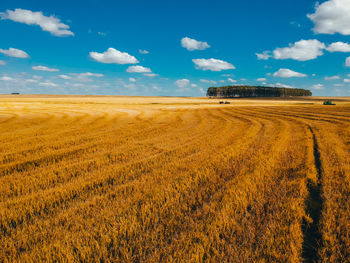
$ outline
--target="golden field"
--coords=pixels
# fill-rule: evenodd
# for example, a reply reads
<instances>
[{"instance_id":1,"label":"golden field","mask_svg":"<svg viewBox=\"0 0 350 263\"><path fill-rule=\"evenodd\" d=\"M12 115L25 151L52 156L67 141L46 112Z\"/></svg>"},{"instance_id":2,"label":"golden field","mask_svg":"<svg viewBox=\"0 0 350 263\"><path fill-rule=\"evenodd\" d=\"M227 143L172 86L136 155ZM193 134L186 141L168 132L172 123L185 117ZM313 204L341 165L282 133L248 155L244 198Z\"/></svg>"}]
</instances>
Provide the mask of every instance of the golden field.
<instances>
[{"instance_id":1,"label":"golden field","mask_svg":"<svg viewBox=\"0 0 350 263\"><path fill-rule=\"evenodd\" d=\"M336 106L322 106L322 98L296 100L263 100L233 99L230 105L219 105L216 99L196 98L77 96L4 96L0 97L0 262L253 262L347 262L350 254L350 99L338 98Z\"/></svg>"}]
</instances>

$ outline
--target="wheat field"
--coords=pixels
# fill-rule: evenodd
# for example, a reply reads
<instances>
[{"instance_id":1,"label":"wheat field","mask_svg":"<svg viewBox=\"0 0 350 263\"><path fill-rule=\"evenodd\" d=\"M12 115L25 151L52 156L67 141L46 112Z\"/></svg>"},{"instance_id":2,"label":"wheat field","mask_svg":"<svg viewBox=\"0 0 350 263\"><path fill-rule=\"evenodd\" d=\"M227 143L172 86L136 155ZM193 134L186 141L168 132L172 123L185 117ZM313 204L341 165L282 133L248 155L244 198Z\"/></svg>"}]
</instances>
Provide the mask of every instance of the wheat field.
<instances>
[{"instance_id":1,"label":"wheat field","mask_svg":"<svg viewBox=\"0 0 350 263\"><path fill-rule=\"evenodd\" d=\"M0 96L0 262L304 262L347 262L350 256L350 100L343 99L335 106L322 106L320 100L232 100L230 105L219 105L218 101L201 98L165 98L65 96Z\"/></svg>"}]
</instances>

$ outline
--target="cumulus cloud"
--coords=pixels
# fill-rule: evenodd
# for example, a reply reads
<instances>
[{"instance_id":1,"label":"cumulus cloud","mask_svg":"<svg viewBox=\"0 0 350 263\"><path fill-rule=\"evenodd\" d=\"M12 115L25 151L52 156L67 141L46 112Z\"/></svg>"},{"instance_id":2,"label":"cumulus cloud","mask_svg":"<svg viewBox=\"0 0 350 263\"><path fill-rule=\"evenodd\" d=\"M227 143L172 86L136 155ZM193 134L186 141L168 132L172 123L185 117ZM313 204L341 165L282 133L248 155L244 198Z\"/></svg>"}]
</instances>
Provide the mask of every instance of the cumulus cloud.
<instances>
[{"instance_id":1,"label":"cumulus cloud","mask_svg":"<svg viewBox=\"0 0 350 263\"><path fill-rule=\"evenodd\" d=\"M148 73L152 72L150 68L145 67L141 66L130 66L126 71L130 73Z\"/></svg>"},{"instance_id":2,"label":"cumulus cloud","mask_svg":"<svg viewBox=\"0 0 350 263\"><path fill-rule=\"evenodd\" d=\"M117 64L135 64L140 62L133 56L125 52L121 52L113 48L108 48L108 50L103 53L94 52L90 52L89 54L91 58L99 62L103 63L112 64L112 63Z\"/></svg>"},{"instance_id":3,"label":"cumulus cloud","mask_svg":"<svg viewBox=\"0 0 350 263\"><path fill-rule=\"evenodd\" d=\"M183 47L190 51L199 50L204 50L208 48L210 48L210 46L207 42L197 41L197 40L186 37L185 37L181 39L181 43L182 47Z\"/></svg>"},{"instance_id":4,"label":"cumulus cloud","mask_svg":"<svg viewBox=\"0 0 350 263\"><path fill-rule=\"evenodd\" d=\"M306 15L306 16L314 22L314 26L313 31L319 34L332 34L339 33L343 35L350 35L350 0L330 0L321 4L317 4L315 9L315 13Z\"/></svg>"},{"instance_id":5,"label":"cumulus cloud","mask_svg":"<svg viewBox=\"0 0 350 263\"><path fill-rule=\"evenodd\" d=\"M228 78L227 80L232 83L236 83L237 81L231 78Z\"/></svg>"},{"instance_id":6,"label":"cumulus cloud","mask_svg":"<svg viewBox=\"0 0 350 263\"><path fill-rule=\"evenodd\" d=\"M345 66L348 67L350 67L350 57L347 57L345 62Z\"/></svg>"},{"instance_id":7,"label":"cumulus cloud","mask_svg":"<svg viewBox=\"0 0 350 263\"><path fill-rule=\"evenodd\" d=\"M201 79L200 78L200 82L204 83L213 84L217 84L217 82L213 80Z\"/></svg>"},{"instance_id":8,"label":"cumulus cloud","mask_svg":"<svg viewBox=\"0 0 350 263\"><path fill-rule=\"evenodd\" d=\"M265 51L262 53L256 53L258 60L268 60L271 56L271 52L269 51Z\"/></svg>"},{"instance_id":9,"label":"cumulus cloud","mask_svg":"<svg viewBox=\"0 0 350 263\"><path fill-rule=\"evenodd\" d=\"M305 61L315 59L319 56L323 56L323 51L321 50L325 49L325 45L319 41L315 39L311 39L313 40L301 40L293 44L289 44L289 47L281 48L276 48L273 52L273 57L276 59L291 59L299 61Z\"/></svg>"},{"instance_id":10,"label":"cumulus cloud","mask_svg":"<svg viewBox=\"0 0 350 263\"><path fill-rule=\"evenodd\" d=\"M324 79L328 81L333 80L337 80L341 78L338 76L329 76L331 77L326 76Z\"/></svg>"},{"instance_id":11,"label":"cumulus cloud","mask_svg":"<svg viewBox=\"0 0 350 263\"><path fill-rule=\"evenodd\" d=\"M324 89L324 85L322 84L313 84L315 85L311 86L311 89L316 90L323 90Z\"/></svg>"},{"instance_id":12,"label":"cumulus cloud","mask_svg":"<svg viewBox=\"0 0 350 263\"><path fill-rule=\"evenodd\" d=\"M132 82L136 82L136 79L134 78L129 78L129 81Z\"/></svg>"},{"instance_id":13,"label":"cumulus cloud","mask_svg":"<svg viewBox=\"0 0 350 263\"><path fill-rule=\"evenodd\" d=\"M33 12L29 10L21 9L18 8L13 11L8 9L5 13L0 13L1 19L8 19L16 22L23 23L30 25L37 25L41 27L45 31L49 32L55 36L74 36L73 32L69 30L69 26L63 23L59 19L54 16L46 16L41 12Z\"/></svg>"},{"instance_id":14,"label":"cumulus cloud","mask_svg":"<svg viewBox=\"0 0 350 263\"><path fill-rule=\"evenodd\" d=\"M67 75L59 75L58 77L62 79L68 80L73 78Z\"/></svg>"},{"instance_id":15,"label":"cumulus cloud","mask_svg":"<svg viewBox=\"0 0 350 263\"><path fill-rule=\"evenodd\" d=\"M33 66L32 69L35 70L40 71L55 72L59 71L59 69L51 68L49 68L45 66Z\"/></svg>"},{"instance_id":16,"label":"cumulus cloud","mask_svg":"<svg viewBox=\"0 0 350 263\"><path fill-rule=\"evenodd\" d=\"M206 70L215 71L220 71L224 70L235 69L235 67L231 64L222 60L212 58L210 59L192 59L192 60L196 66L196 69Z\"/></svg>"},{"instance_id":17,"label":"cumulus cloud","mask_svg":"<svg viewBox=\"0 0 350 263\"><path fill-rule=\"evenodd\" d=\"M2 66L6 65L6 62L2 60L0 60L0 66Z\"/></svg>"},{"instance_id":18,"label":"cumulus cloud","mask_svg":"<svg viewBox=\"0 0 350 263\"><path fill-rule=\"evenodd\" d=\"M0 49L0 53L2 53L8 56L18 58L29 58L29 55L24 51L18 49L12 48L7 49L9 50Z\"/></svg>"},{"instance_id":19,"label":"cumulus cloud","mask_svg":"<svg viewBox=\"0 0 350 263\"><path fill-rule=\"evenodd\" d=\"M190 85L190 80L186 79L178 79L180 80L176 80L174 83L177 87L181 89L185 88Z\"/></svg>"},{"instance_id":20,"label":"cumulus cloud","mask_svg":"<svg viewBox=\"0 0 350 263\"><path fill-rule=\"evenodd\" d=\"M350 79L344 79L345 84L346 83L350 83Z\"/></svg>"},{"instance_id":21,"label":"cumulus cloud","mask_svg":"<svg viewBox=\"0 0 350 263\"><path fill-rule=\"evenodd\" d=\"M342 42L335 42L331 44L326 48L328 50L326 51L333 52L350 52L350 44Z\"/></svg>"},{"instance_id":22,"label":"cumulus cloud","mask_svg":"<svg viewBox=\"0 0 350 263\"><path fill-rule=\"evenodd\" d=\"M266 81L266 78L258 78L257 81L262 82Z\"/></svg>"},{"instance_id":23,"label":"cumulus cloud","mask_svg":"<svg viewBox=\"0 0 350 263\"><path fill-rule=\"evenodd\" d=\"M149 51L145 50L139 49L139 53L142 54L149 54Z\"/></svg>"},{"instance_id":24,"label":"cumulus cloud","mask_svg":"<svg viewBox=\"0 0 350 263\"><path fill-rule=\"evenodd\" d=\"M296 72L289 69L286 69L282 68L280 69L272 75L275 77L287 78L294 77L306 77L307 75L302 73Z\"/></svg>"}]
</instances>

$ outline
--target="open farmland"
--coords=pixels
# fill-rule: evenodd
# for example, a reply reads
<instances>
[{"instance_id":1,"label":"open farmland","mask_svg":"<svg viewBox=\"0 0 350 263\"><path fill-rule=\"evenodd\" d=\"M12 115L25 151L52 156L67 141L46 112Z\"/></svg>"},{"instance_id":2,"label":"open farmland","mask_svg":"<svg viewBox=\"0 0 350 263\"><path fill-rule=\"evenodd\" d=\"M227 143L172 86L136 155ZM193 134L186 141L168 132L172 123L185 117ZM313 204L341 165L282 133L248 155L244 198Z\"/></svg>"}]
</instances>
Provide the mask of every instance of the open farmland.
<instances>
[{"instance_id":1,"label":"open farmland","mask_svg":"<svg viewBox=\"0 0 350 263\"><path fill-rule=\"evenodd\" d=\"M211 261L220 262L300 262L304 261L346 262L350 257L350 100L343 99L334 106L322 106L320 100L231 100L231 105L219 105L217 100L194 98L46 96L0 96L0 262L60 261L187 262Z\"/></svg>"}]
</instances>

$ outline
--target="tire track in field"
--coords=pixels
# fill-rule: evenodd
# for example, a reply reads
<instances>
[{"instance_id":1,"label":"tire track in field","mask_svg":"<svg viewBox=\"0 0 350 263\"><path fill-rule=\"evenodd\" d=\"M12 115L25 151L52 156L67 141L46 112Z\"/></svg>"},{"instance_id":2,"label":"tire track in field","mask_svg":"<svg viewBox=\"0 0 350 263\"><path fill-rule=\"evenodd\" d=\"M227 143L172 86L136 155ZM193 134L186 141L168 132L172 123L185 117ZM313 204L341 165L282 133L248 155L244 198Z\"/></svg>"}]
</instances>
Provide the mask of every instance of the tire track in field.
<instances>
[{"instance_id":1,"label":"tire track in field","mask_svg":"<svg viewBox=\"0 0 350 263\"><path fill-rule=\"evenodd\" d=\"M303 237L303 241L301 255L305 263L306 262L320 262L319 253L322 246L322 236L320 223L323 205L322 190L322 179L323 171L320 156L319 146L316 135L311 125L307 123L310 118L305 117L305 115L298 112L287 111L284 109L276 112L272 112L269 110L263 109L266 115L285 118L298 123L305 127L312 134L312 143L313 161L316 172L316 179L307 178L306 185L308 191L308 195L305 201L305 212L310 218L303 218L302 227ZM326 120L328 121L335 125L332 120ZM287 117L286 111L290 114ZM319 120L318 118L313 120Z\"/></svg>"},{"instance_id":2,"label":"tire track in field","mask_svg":"<svg viewBox=\"0 0 350 263\"><path fill-rule=\"evenodd\" d=\"M312 135L313 141L313 145L314 165L316 169L317 173L317 180L316 182L311 179L307 179L307 186L309 195L305 202L307 214L310 216L311 222L307 222L305 218L302 227L303 233L303 245L302 256L305 262L318 262L319 258L319 249L322 245L322 235L319 224L321 216L323 205L323 200L321 196L322 188L322 176L323 172L318 143L315 133L310 125L307 125Z\"/></svg>"},{"instance_id":3,"label":"tire track in field","mask_svg":"<svg viewBox=\"0 0 350 263\"><path fill-rule=\"evenodd\" d=\"M306 126L312 136L312 142L314 165L316 172L316 179L314 180L308 177L307 182L308 196L305 201L306 213L309 217L308 219L304 218L302 226L303 235L302 256L305 262L317 262L320 260L319 255L320 248L322 247L322 235L320 225L320 221L323 207L322 190L322 178L323 172L319 149L319 145L317 139L316 134L310 124L306 123L310 118L306 117L305 114L301 114L298 112L287 111L285 110L276 112L266 111L269 115L282 116L296 121ZM337 121L312 118L312 120L323 121L327 121L333 123L337 123ZM287 117L286 112L290 115Z\"/></svg>"}]
</instances>

